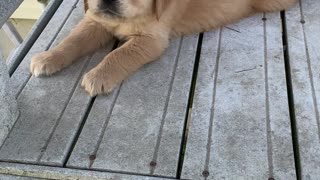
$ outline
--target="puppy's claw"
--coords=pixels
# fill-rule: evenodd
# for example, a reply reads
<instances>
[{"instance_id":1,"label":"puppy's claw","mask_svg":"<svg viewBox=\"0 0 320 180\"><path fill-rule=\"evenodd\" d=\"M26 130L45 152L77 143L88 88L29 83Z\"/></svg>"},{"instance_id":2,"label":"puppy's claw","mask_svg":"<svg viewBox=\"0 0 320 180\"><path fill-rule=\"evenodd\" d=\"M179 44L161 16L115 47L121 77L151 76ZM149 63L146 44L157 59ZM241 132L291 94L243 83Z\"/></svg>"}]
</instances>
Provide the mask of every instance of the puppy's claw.
<instances>
[{"instance_id":1,"label":"puppy's claw","mask_svg":"<svg viewBox=\"0 0 320 180\"><path fill-rule=\"evenodd\" d=\"M34 69L34 67L32 71L31 69L31 73L36 77L39 77L41 75L41 71L37 70L39 69Z\"/></svg>"},{"instance_id":2,"label":"puppy's claw","mask_svg":"<svg viewBox=\"0 0 320 180\"><path fill-rule=\"evenodd\" d=\"M53 73L51 73L52 71L47 68L46 65L33 65L31 71L32 74L36 77L40 77L42 75L50 75ZM37 66L39 67L34 67Z\"/></svg>"}]
</instances>

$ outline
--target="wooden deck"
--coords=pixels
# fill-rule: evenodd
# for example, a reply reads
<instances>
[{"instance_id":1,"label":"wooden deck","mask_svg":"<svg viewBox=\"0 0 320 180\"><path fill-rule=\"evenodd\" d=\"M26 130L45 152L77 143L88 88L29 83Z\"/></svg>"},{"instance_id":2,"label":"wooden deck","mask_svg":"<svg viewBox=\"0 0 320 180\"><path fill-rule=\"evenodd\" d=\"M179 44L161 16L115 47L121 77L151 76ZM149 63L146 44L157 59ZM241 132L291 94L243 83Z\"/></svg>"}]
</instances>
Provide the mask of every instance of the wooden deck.
<instances>
[{"instance_id":1,"label":"wooden deck","mask_svg":"<svg viewBox=\"0 0 320 180\"><path fill-rule=\"evenodd\" d=\"M12 72L10 88L16 96L21 114L0 149L0 179L131 179L135 180L178 179L203 179L207 180L226 179L306 179L315 180L320 179L320 52L320 0L304 0L294 8L284 13L259 14L215 31L175 39L160 60L145 66L123 83L110 95L90 98L80 86L82 75L96 65L116 44L112 43L109 47L89 57L84 58L68 68L50 77L36 78L31 76L29 72L30 59L36 53L49 49L61 41L83 16L83 3L78 0L61 1L61 3L33 45L22 59L9 64L9 68Z\"/></svg>"}]
</instances>

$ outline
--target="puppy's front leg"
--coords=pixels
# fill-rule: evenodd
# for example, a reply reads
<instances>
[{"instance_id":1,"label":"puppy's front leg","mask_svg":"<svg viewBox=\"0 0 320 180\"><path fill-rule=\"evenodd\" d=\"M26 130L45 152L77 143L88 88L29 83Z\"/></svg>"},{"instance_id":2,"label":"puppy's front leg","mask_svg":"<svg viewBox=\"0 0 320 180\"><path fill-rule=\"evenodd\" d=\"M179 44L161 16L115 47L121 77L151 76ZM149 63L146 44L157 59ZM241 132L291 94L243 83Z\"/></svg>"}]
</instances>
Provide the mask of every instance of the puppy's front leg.
<instances>
[{"instance_id":1,"label":"puppy's front leg","mask_svg":"<svg viewBox=\"0 0 320 180\"><path fill-rule=\"evenodd\" d=\"M81 57L85 56L94 52L108 43L112 39L112 35L103 28L103 26L87 17L85 17L71 32L63 41L54 48L48 51L43 52L34 56L31 61L30 70L32 74L36 76L43 75L50 75L60 70L73 62Z\"/></svg>"},{"instance_id":2,"label":"puppy's front leg","mask_svg":"<svg viewBox=\"0 0 320 180\"><path fill-rule=\"evenodd\" d=\"M105 58L100 64L85 75L82 82L82 85L89 94L93 96L100 94L107 93L111 92L113 88L142 66L158 58L164 51L168 44L168 38L156 38L148 36L140 36L138 37L134 37L128 40L125 44L108 55Z\"/></svg>"}]
</instances>

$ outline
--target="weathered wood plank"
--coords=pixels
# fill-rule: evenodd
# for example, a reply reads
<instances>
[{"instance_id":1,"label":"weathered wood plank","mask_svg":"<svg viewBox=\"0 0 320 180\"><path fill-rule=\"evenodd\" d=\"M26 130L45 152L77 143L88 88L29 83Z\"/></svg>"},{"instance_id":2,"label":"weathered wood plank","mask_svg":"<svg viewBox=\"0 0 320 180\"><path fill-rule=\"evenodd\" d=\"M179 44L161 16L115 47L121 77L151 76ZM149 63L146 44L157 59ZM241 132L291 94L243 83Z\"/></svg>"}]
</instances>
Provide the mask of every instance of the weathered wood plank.
<instances>
[{"instance_id":1,"label":"weathered wood plank","mask_svg":"<svg viewBox=\"0 0 320 180\"><path fill-rule=\"evenodd\" d=\"M41 180L39 178L27 177L18 176L4 175L0 174L0 179L3 180Z\"/></svg>"},{"instance_id":2,"label":"weathered wood plank","mask_svg":"<svg viewBox=\"0 0 320 180\"><path fill-rule=\"evenodd\" d=\"M0 51L0 107L0 112L1 116L0 119L0 145L1 147L5 139L9 133L16 120L18 116L18 112L17 103L14 97L14 95L10 90L10 85L9 81L8 70L2 55ZM0 1L0 29L7 20L16 9L22 2L22 0L12 0L8 2L6 1Z\"/></svg>"},{"instance_id":3,"label":"weathered wood plank","mask_svg":"<svg viewBox=\"0 0 320 180\"><path fill-rule=\"evenodd\" d=\"M10 81L8 73L7 67L4 60L1 56L1 52L0 55L0 146L2 145L5 139L9 133L14 124L18 117L19 113L18 109L17 102L9 87Z\"/></svg>"},{"instance_id":4,"label":"weathered wood plank","mask_svg":"<svg viewBox=\"0 0 320 180\"><path fill-rule=\"evenodd\" d=\"M164 114L163 128L159 142L158 150L155 155L153 160L158 164L154 170L154 175L169 175L175 177L177 173L179 156L180 151L180 147L183 136L183 131L186 118L186 114L188 107L188 101L190 93L190 83L193 75L194 63L195 61L198 42L198 36L195 36L183 39L177 66L172 81L172 88L167 100L168 102L166 106L166 114Z\"/></svg>"},{"instance_id":5,"label":"weathered wood plank","mask_svg":"<svg viewBox=\"0 0 320 180\"><path fill-rule=\"evenodd\" d=\"M178 163L178 159L182 133L191 82L193 68L197 46L197 36L193 36L174 41L164 56L160 60L150 64L140 70L128 80L124 82L121 88L108 97L98 97L95 102L80 137L67 165L69 167L88 168L144 174L175 177Z\"/></svg>"},{"instance_id":6,"label":"weathered wood plank","mask_svg":"<svg viewBox=\"0 0 320 180\"><path fill-rule=\"evenodd\" d=\"M320 175L320 134L319 130L320 122L320 116L319 112L320 102L320 55L319 51L320 47L320 23L319 19L320 13L320 4L318 0L310 0L306 1L302 1L301 6L297 6L293 9L287 12L287 29L288 39L289 55L291 67L291 72L296 119L298 138L300 153L301 169L302 179L319 179Z\"/></svg>"},{"instance_id":7,"label":"weathered wood plank","mask_svg":"<svg viewBox=\"0 0 320 180\"><path fill-rule=\"evenodd\" d=\"M267 179L271 177L278 179L295 179L295 172L291 136L290 122L287 99L285 75L281 37L280 14L267 15L267 20L264 25L261 14L224 29L219 32L205 33L204 39L192 113L182 177L189 179Z\"/></svg>"},{"instance_id":8,"label":"weathered wood plank","mask_svg":"<svg viewBox=\"0 0 320 180\"><path fill-rule=\"evenodd\" d=\"M26 165L10 163L0 163L0 174L6 174L18 176L27 176L33 179L37 179L38 178L42 179L69 180L169 180L165 178L156 177L152 177L135 175L129 175L116 173L112 173L95 171L81 170L62 168L50 167L30 165Z\"/></svg>"},{"instance_id":9,"label":"weathered wood plank","mask_svg":"<svg viewBox=\"0 0 320 180\"><path fill-rule=\"evenodd\" d=\"M45 28L32 47L24 58L20 64L17 69L11 77L11 88L14 93L17 97L31 77L29 68L32 56L43 51L48 50L56 38L60 31L64 25L70 14L73 10L78 0L69 0L67 1L63 1Z\"/></svg>"},{"instance_id":10,"label":"weathered wood plank","mask_svg":"<svg viewBox=\"0 0 320 180\"><path fill-rule=\"evenodd\" d=\"M72 115L73 111L68 108L75 108L74 104L67 106L70 103L77 103L78 94L73 94L75 90L89 58L82 58L81 60L63 71L53 76L45 78L36 78L32 77L28 82L18 98L18 102L20 106L21 115L13 129L2 147L0 151L0 157L2 160L35 163L39 161L43 154L47 150L47 146L52 137L55 130L59 129L61 120L63 124L72 119L75 124L79 124L81 120L81 112L78 114L80 117L76 118L68 117L68 115ZM68 34L71 29L79 22L83 15L83 4L81 0L79 3L79 7L75 9L60 33L53 44L55 44ZM67 134L77 130L77 128L66 131L65 133ZM72 137L68 137L70 142L74 136ZM63 157L66 155L64 154L59 155ZM88 104L88 100L84 100Z\"/></svg>"},{"instance_id":11,"label":"weathered wood plank","mask_svg":"<svg viewBox=\"0 0 320 180\"><path fill-rule=\"evenodd\" d=\"M47 142L45 149L44 148L41 155L39 158L39 163L44 164L51 165L55 165L62 166L65 162L77 132L79 129L85 115L87 113L88 107L92 99L83 89L79 82L65 110L61 116L59 121L60 121L52 135L52 137ZM110 46L106 49L102 50L94 55L86 68L85 72L87 72L98 64L104 57L109 52L110 52L114 44L110 42Z\"/></svg>"}]
</instances>

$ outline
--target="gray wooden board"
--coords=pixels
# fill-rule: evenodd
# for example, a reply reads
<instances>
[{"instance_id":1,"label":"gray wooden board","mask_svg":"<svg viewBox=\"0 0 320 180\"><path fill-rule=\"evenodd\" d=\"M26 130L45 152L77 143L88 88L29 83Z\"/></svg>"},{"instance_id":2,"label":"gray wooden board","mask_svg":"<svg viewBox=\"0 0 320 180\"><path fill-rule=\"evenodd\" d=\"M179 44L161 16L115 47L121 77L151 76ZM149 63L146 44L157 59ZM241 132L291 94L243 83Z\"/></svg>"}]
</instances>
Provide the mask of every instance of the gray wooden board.
<instances>
[{"instance_id":1,"label":"gray wooden board","mask_svg":"<svg viewBox=\"0 0 320 180\"><path fill-rule=\"evenodd\" d=\"M122 86L107 97L98 97L94 103L86 123L68 163L66 167L88 168L120 172L124 172L172 177L176 176L182 134L186 113L193 68L196 53L198 36L190 36L182 39L173 41L171 46L160 60L147 65L123 83ZM152 161L156 162L156 166L151 168L150 164ZM92 155L96 155L96 159L88 158Z\"/></svg>"},{"instance_id":2,"label":"gray wooden board","mask_svg":"<svg viewBox=\"0 0 320 180\"><path fill-rule=\"evenodd\" d=\"M319 128L320 124L319 120L320 94L320 37L320 23L319 19L320 15L320 2L317 0L303 0L301 6L297 6L291 10L287 12L287 27L289 50L293 88L293 94L294 96L296 120L298 132L298 141L300 153L301 170L302 178L305 179L320 179L320 135ZM305 20L304 24L300 23Z\"/></svg>"},{"instance_id":3,"label":"gray wooden board","mask_svg":"<svg viewBox=\"0 0 320 180\"><path fill-rule=\"evenodd\" d=\"M18 176L25 176L25 178L29 180L27 177L30 177L30 179L38 179L36 178L44 179L67 180L167 180L169 179L158 177L154 177L124 174L93 171L74 169L64 168L52 167L32 165L26 165L11 163L0 163L0 178L2 173L3 174ZM22 177L21 178L22 180L26 180ZM14 179L9 179L12 180Z\"/></svg>"},{"instance_id":4,"label":"gray wooden board","mask_svg":"<svg viewBox=\"0 0 320 180\"><path fill-rule=\"evenodd\" d=\"M14 96L10 90L10 86L9 85L10 81L8 73L7 67L4 60L0 56L0 115L1 113L0 120L0 146L2 145L4 141L11 129L18 117L19 113L17 104L16 100Z\"/></svg>"},{"instance_id":5,"label":"gray wooden board","mask_svg":"<svg viewBox=\"0 0 320 180\"><path fill-rule=\"evenodd\" d=\"M38 78L33 77L30 79L18 98L18 102L20 106L21 115L16 124L1 149L0 156L1 160L26 162L33 163L44 163L52 165L62 165L66 157L76 133L79 128L81 121L86 112L90 99L86 93L79 86L79 80L85 69L90 58L82 58L80 61L59 73L50 77ZM83 17L83 5L80 0L80 7L76 8L73 12L53 44L57 44L61 39L67 35L70 30ZM107 52L101 52L95 55L89 63L89 67L91 67L106 54L109 50L104 50Z\"/></svg>"},{"instance_id":6,"label":"gray wooden board","mask_svg":"<svg viewBox=\"0 0 320 180\"><path fill-rule=\"evenodd\" d=\"M267 179L271 177L278 179L295 179L295 171L287 97L284 62L282 46L280 14L267 14L267 22L262 21L263 15L259 15L244 20L238 23L218 31L206 33L204 38L192 112L182 177L189 179ZM207 171L210 175L205 178Z\"/></svg>"},{"instance_id":7,"label":"gray wooden board","mask_svg":"<svg viewBox=\"0 0 320 180\"><path fill-rule=\"evenodd\" d=\"M28 177L16 176L8 175L4 175L0 174L0 179L3 180L41 180L38 178Z\"/></svg>"},{"instance_id":8,"label":"gray wooden board","mask_svg":"<svg viewBox=\"0 0 320 180\"><path fill-rule=\"evenodd\" d=\"M77 132L84 117L87 111L89 103L91 102L91 98L83 89L79 82L66 108L61 116L59 121L60 121L52 135L51 139L47 142L46 149L42 153L41 157L39 159L39 163L43 164L54 165L62 166L66 160L67 156L69 152ZM113 45L113 43L106 49L102 50L94 55L86 68L85 72L87 72L98 64L111 49Z\"/></svg>"},{"instance_id":9,"label":"gray wooden board","mask_svg":"<svg viewBox=\"0 0 320 180\"><path fill-rule=\"evenodd\" d=\"M70 0L66 1L63 1L43 31L27 54L24 58L19 66L12 76L11 79L11 83L10 83L12 91L17 95L21 92L25 85L28 81L30 77L30 70L29 68L32 56L36 54L46 50L50 47L60 31L72 11L73 11L74 7L78 1L79 0Z\"/></svg>"}]
</instances>

